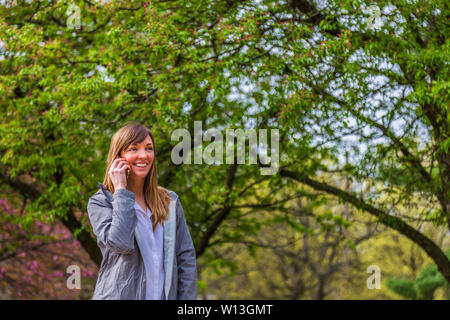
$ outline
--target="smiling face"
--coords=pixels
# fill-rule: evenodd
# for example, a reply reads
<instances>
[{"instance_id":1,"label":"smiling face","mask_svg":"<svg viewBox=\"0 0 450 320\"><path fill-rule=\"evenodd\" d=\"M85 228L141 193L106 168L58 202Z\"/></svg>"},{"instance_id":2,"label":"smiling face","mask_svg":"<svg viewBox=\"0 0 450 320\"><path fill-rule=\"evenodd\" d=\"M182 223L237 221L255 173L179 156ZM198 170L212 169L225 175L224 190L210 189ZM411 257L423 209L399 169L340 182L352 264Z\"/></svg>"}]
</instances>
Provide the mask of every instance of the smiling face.
<instances>
[{"instance_id":1,"label":"smiling face","mask_svg":"<svg viewBox=\"0 0 450 320\"><path fill-rule=\"evenodd\" d=\"M151 138L148 134L147 137L141 142L132 144L125 149L121 151L120 156L126 159L131 166L132 170L130 177L145 178L149 172L153 162L154 158L154 150L153 143Z\"/></svg>"}]
</instances>

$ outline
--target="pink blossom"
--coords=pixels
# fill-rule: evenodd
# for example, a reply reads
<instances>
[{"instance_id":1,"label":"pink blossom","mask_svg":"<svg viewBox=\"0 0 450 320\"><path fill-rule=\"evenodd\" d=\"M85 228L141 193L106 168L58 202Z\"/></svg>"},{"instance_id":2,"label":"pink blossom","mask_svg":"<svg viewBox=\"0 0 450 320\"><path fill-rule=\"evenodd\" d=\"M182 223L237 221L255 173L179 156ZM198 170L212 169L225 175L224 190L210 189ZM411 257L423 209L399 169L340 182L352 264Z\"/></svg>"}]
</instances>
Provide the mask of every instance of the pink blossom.
<instances>
[{"instance_id":1,"label":"pink blossom","mask_svg":"<svg viewBox=\"0 0 450 320\"><path fill-rule=\"evenodd\" d=\"M64 274L60 271L56 271L52 274L54 274L54 276L58 277L62 277L63 275Z\"/></svg>"}]
</instances>

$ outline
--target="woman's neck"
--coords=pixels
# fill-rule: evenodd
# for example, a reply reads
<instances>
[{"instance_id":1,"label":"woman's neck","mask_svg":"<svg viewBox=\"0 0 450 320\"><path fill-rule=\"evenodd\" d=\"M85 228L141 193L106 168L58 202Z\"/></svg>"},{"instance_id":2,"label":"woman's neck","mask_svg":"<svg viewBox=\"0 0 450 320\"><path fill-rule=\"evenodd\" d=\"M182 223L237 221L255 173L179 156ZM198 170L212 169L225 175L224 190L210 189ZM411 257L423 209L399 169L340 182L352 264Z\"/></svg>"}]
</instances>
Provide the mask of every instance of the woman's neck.
<instances>
[{"instance_id":1,"label":"woman's neck","mask_svg":"<svg viewBox=\"0 0 450 320\"><path fill-rule=\"evenodd\" d=\"M135 198L137 199L140 199L144 197L143 188L145 180L143 179L137 179L135 180L130 177L128 180L127 185L127 189L131 191L135 194Z\"/></svg>"}]
</instances>

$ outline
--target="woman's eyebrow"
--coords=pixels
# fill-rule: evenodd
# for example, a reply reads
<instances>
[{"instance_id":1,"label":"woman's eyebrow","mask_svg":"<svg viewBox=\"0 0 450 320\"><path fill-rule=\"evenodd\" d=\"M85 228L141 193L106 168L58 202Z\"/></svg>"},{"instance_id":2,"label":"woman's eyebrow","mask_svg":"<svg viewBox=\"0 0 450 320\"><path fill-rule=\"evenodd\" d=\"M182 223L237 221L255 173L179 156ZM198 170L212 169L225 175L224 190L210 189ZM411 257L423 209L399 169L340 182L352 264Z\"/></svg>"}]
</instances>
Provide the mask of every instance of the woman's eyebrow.
<instances>
[{"instance_id":1,"label":"woman's eyebrow","mask_svg":"<svg viewBox=\"0 0 450 320\"><path fill-rule=\"evenodd\" d=\"M139 144L137 143L132 143L131 146L136 146ZM152 146L152 143L148 143L147 146L149 145Z\"/></svg>"}]
</instances>

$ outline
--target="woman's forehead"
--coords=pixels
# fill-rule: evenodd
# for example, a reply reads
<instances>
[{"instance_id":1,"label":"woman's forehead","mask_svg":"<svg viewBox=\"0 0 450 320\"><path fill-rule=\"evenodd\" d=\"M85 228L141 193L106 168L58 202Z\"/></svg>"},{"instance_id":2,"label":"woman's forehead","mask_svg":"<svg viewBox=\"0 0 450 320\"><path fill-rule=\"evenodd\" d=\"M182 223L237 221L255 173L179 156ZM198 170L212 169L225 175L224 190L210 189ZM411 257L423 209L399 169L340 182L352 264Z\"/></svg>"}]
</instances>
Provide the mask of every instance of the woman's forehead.
<instances>
[{"instance_id":1,"label":"woman's forehead","mask_svg":"<svg viewBox=\"0 0 450 320\"><path fill-rule=\"evenodd\" d=\"M151 137L148 134L145 139L139 142L137 140L130 143L132 144L129 145L139 145L143 144L145 145L149 144L153 144Z\"/></svg>"}]
</instances>

